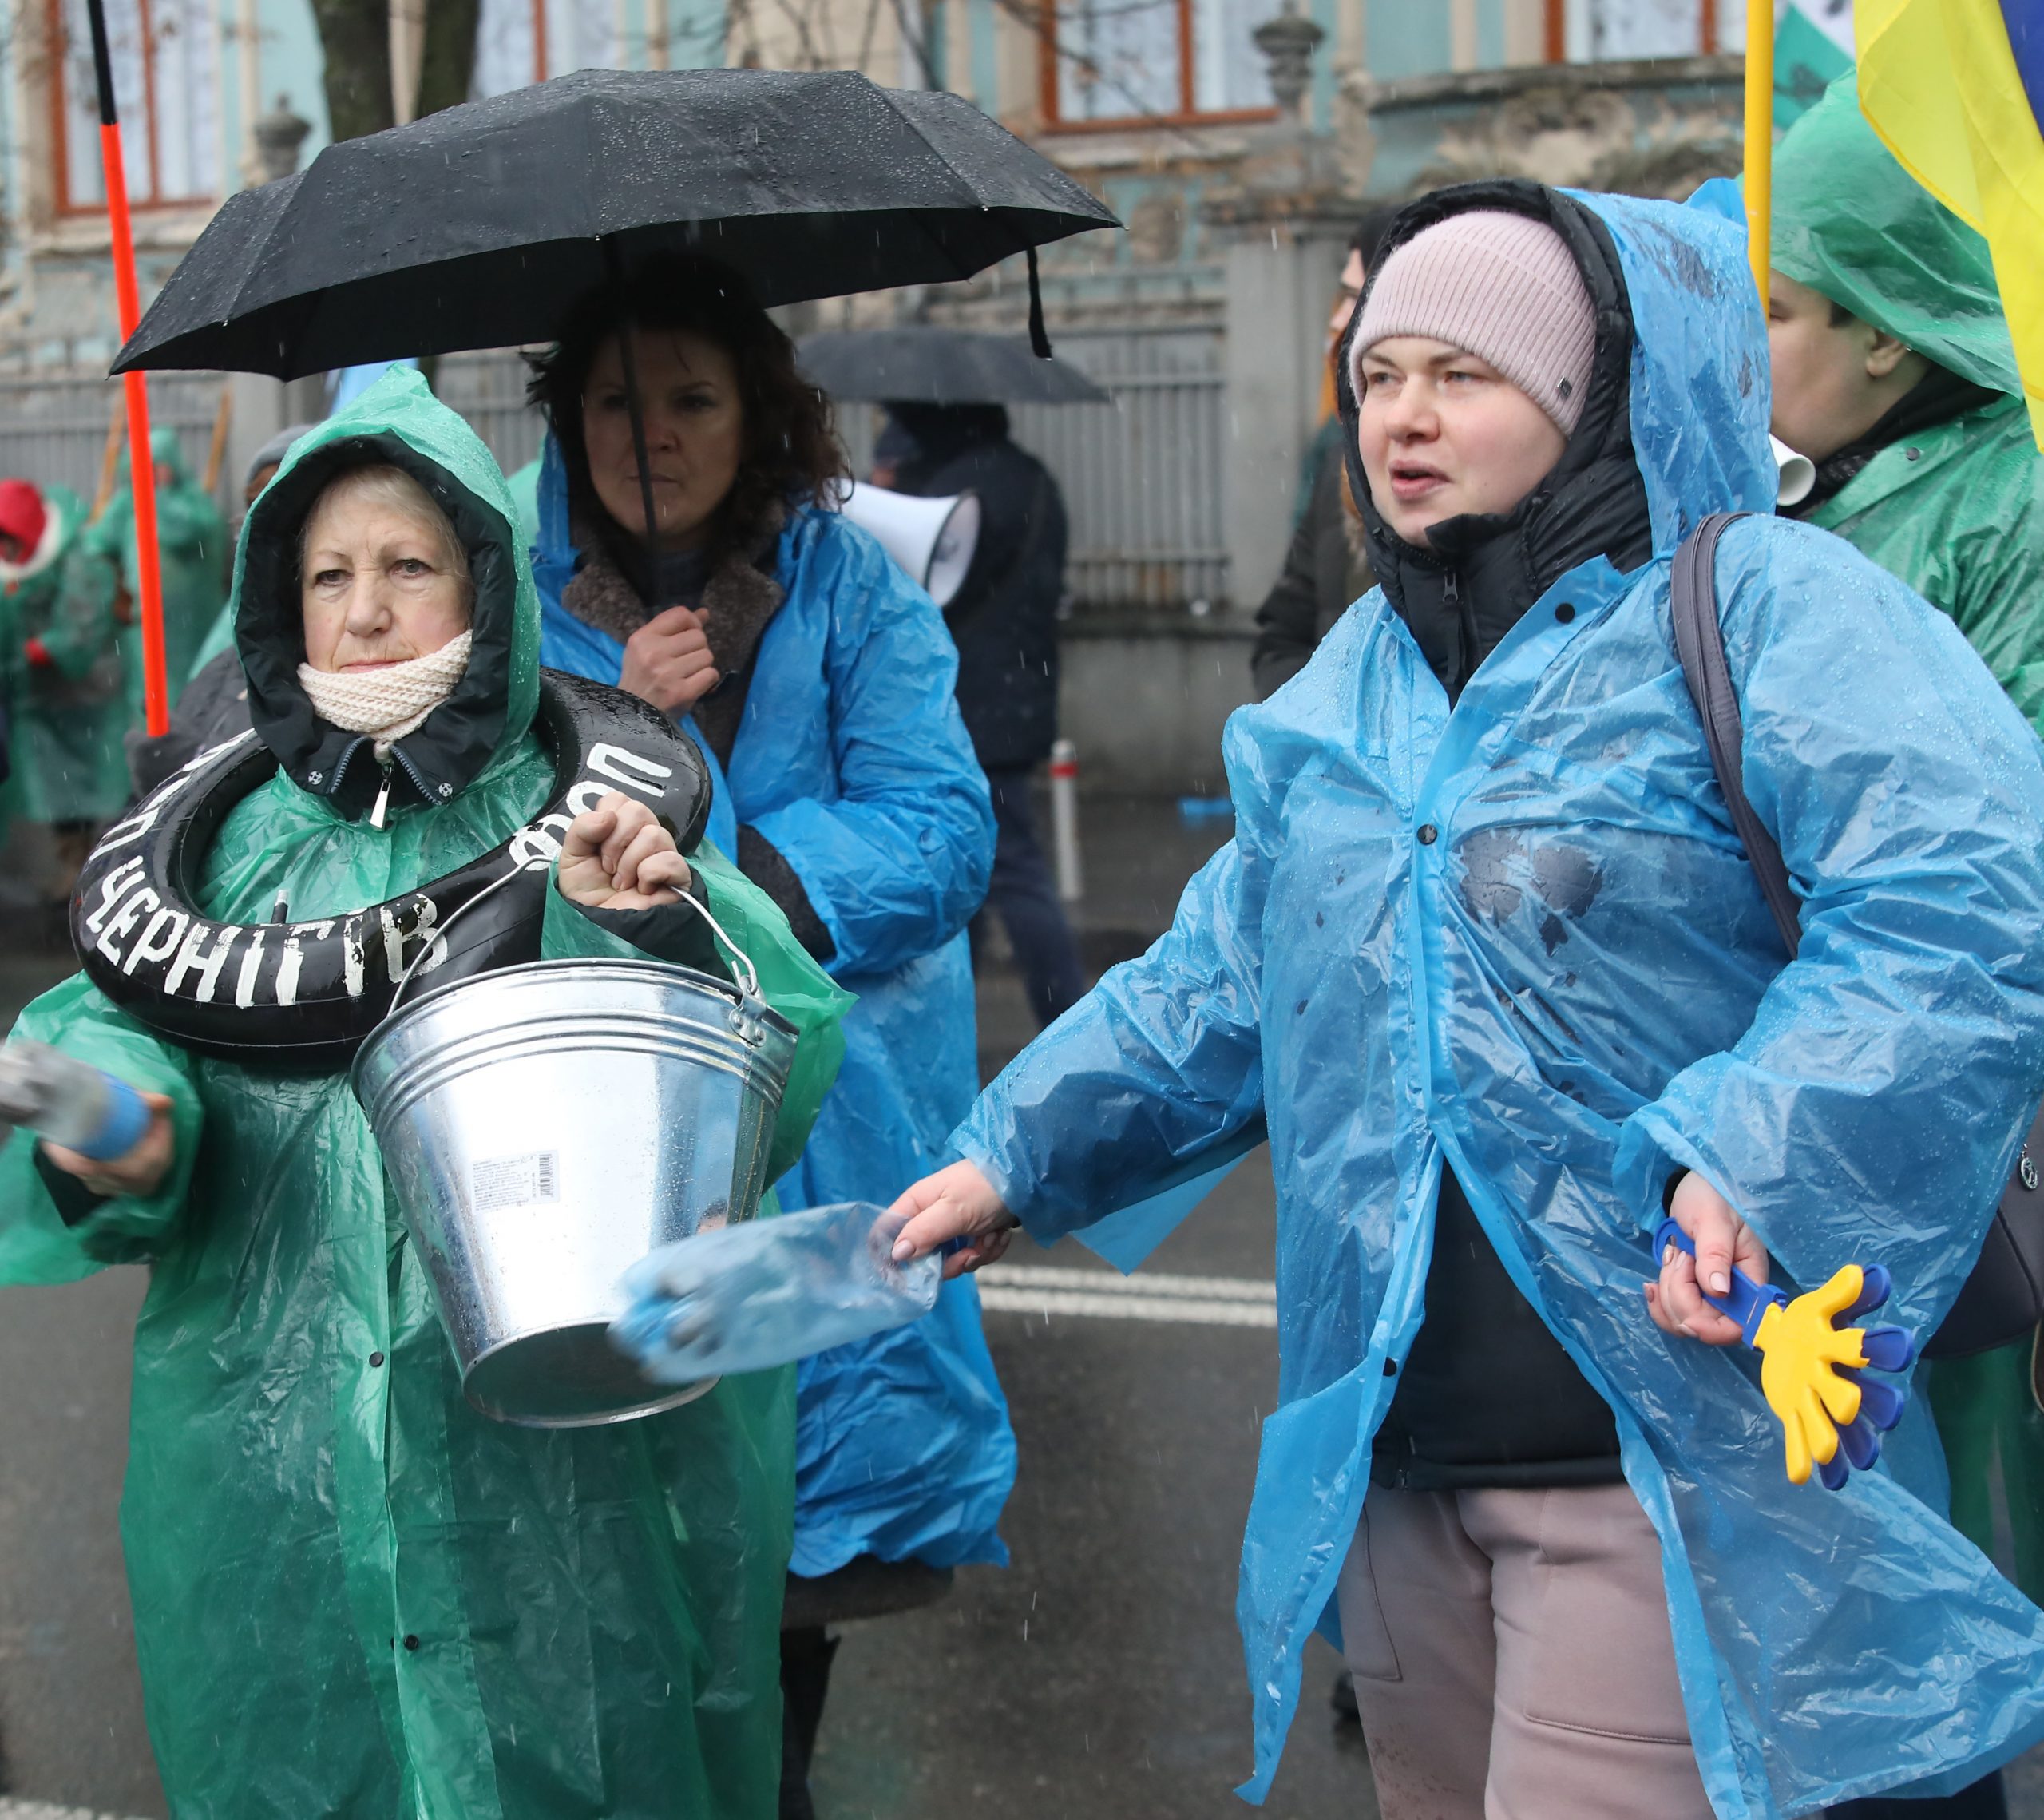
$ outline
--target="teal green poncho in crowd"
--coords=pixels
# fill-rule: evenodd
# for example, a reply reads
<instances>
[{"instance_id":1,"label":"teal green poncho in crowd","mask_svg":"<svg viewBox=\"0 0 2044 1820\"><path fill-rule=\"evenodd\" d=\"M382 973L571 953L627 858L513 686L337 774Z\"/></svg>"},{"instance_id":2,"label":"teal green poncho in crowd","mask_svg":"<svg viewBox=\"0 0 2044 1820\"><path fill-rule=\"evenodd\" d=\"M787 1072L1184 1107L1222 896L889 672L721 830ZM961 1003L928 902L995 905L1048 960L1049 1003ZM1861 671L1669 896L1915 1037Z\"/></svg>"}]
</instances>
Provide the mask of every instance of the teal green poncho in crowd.
<instances>
[{"instance_id":1,"label":"teal green poncho in crowd","mask_svg":"<svg viewBox=\"0 0 2044 1820\"><path fill-rule=\"evenodd\" d=\"M119 1260L153 1266L137 1334L130 1462L122 1517L149 1726L176 1819L550 1820L628 1815L674 1820L771 1820L780 1771L778 1623L793 1518L793 1371L731 1378L681 1410L609 1428L546 1431L496 1424L471 1410L367 1127L343 1074L286 1077L193 1056L149 1033L77 976L31 1005L17 1028L172 1099L177 1160L156 1195L107 1202L78 1227L63 1224L22 1134L0 1152L0 1281L53 1283ZM279 773L231 812L204 860L195 894L208 917L262 922L282 892L299 919L379 902L487 852L544 806L553 774L535 733L538 605L501 476L475 435L408 373L386 381L303 443L252 513L237 561L236 625L244 658L260 641L299 640L298 599L256 599L240 586L254 544L291 539L336 445L360 438L461 501L487 540L472 543L477 648L509 647L500 739L445 804L395 809L381 831ZM693 856L719 918L759 966L766 995L802 1033L770 1167L792 1164L836 1066L843 997L806 957L769 900L705 849ZM636 952L550 891L543 942L547 957Z\"/></svg>"},{"instance_id":2,"label":"teal green poncho in crowd","mask_svg":"<svg viewBox=\"0 0 2044 1820\"><path fill-rule=\"evenodd\" d=\"M156 506L161 577L163 623L168 684L172 702L192 670L194 658L220 614L225 597L229 533L216 502L189 477L175 430L160 428L152 434L151 448L156 473ZM132 601L140 602L141 589L137 563L132 485L125 481L94 532L121 564L123 582ZM121 639L129 723L141 725L145 705L141 633L139 621L124 627Z\"/></svg>"},{"instance_id":3,"label":"teal green poncho in crowd","mask_svg":"<svg viewBox=\"0 0 2044 1820\"><path fill-rule=\"evenodd\" d=\"M31 822L98 822L117 814L129 793L121 740L127 719L117 610L120 575L77 496L60 486L42 494L48 517L41 547L26 563L0 572L7 597L13 718L11 749L18 812Z\"/></svg>"},{"instance_id":4,"label":"teal green poncho in crowd","mask_svg":"<svg viewBox=\"0 0 2044 1820\"><path fill-rule=\"evenodd\" d=\"M1849 73L1791 129L1777 151L1772 264L1938 364L1999 395L1992 402L1915 431L1880 451L1808 521L1832 529L1950 613L2034 725L2044 732L2044 464L2034 442L1987 244L1910 177L1865 122ZM1998 1556L2030 1598L2044 1600L2044 1415L2034 1385L2035 1335L2010 1347L1933 1366L1930 1390L1951 1471L1953 1521L1979 1546Z\"/></svg>"},{"instance_id":5,"label":"teal green poncho in crowd","mask_svg":"<svg viewBox=\"0 0 2044 1820\"><path fill-rule=\"evenodd\" d=\"M2030 428L2010 339L1986 241L1914 181L1880 143L1860 112L1849 72L1786 134L1775 156L1771 264L1946 370L1999 395L1976 408L1913 431L1883 449L1804 521L1836 532L1950 615L2034 725L2044 732L2044 467Z\"/></svg>"}]
</instances>

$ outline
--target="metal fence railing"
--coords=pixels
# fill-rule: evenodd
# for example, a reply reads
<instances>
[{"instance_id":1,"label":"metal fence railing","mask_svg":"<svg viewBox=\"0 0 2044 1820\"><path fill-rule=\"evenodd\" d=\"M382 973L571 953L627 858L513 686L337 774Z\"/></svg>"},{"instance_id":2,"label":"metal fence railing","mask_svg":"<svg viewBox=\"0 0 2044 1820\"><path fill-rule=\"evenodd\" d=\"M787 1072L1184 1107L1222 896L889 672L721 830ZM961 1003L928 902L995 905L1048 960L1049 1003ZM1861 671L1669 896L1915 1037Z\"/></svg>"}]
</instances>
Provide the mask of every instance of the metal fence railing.
<instances>
[{"instance_id":1,"label":"metal fence railing","mask_svg":"<svg viewBox=\"0 0 2044 1820\"><path fill-rule=\"evenodd\" d=\"M530 372L522 358L513 350L446 355L438 359L434 380L437 395L468 419L509 475L540 453L542 426L537 414L525 406L525 387Z\"/></svg>"},{"instance_id":2,"label":"metal fence railing","mask_svg":"<svg viewBox=\"0 0 2044 1820\"><path fill-rule=\"evenodd\" d=\"M1072 525L1068 584L1075 600L1090 607L1182 605L1202 599L1218 605L1229 599L1229 565L1223 534L1224 338L1218 327L1067 330L1058 335L1056 351L1111 393L1114 406L1023 406L1013 412L1016 438L1045 462L1060 484Z\"/></svg>"},{"instance_id":3,"label":"metal fence railing","mask_svg":"<svg viewBox=\"0 0 2044 1820\"><path fill-rule=\"evenodd\" d=\"M1178 607L1202 599L1218 606L1229 598L1229 565L1223 528L1224 339L1218 327L1104 327L1061 330L1056 339L1057 356L1086 373L1111 395L1112 406L1020 406L1011 413L1016 439L1046 463L1062 490L1071 526L1067 585L1075 603L1089 609ZM858 472L868 465L879 414L871 406L843 406L839 426Z\"/></svg>"},{"instance_id":4,"label":"metal fence railing","mask_svg":"<svg viewBox=\"0 0 2044 1820\"><path fill-rule=\"evenodd\" d=\"M1229 564L1223 540L1223 336L1217 327L1067 329L1058 336L1057 352L1111 393L1111 406L1018 406L1012 414L1016 439L1044 460L1061 486L1072 528L1068 584L1075 601L1087 609L1177 607L1202 599L1219 605L1229 598ZM89 500L97 486L118 387L95 373L0 376L0 472L70 486ZM438 394L472 423L507 474L530 460L540 449L541 422L524 402L527 368L514 351L497 351L442 356L434 375ZM221 392L219 375L164 374L150 378L152 423L174 427L194 475L203 470ZM871 406L845 406L838 414L855 472L869 463L877 412ZM222 474L219 491L223 507L233 509L240 476Z\"/></svg>"},{"instance_id":5,"label":"metal fence railing","mask_svg":"<svg viewBox=\"0 0 2044 1820\"><path fill-rule=\"evenodd\" d=\"M0 376L0 475L26 477L41 486L68 486L90 505L100 484L110 426L121 408L121 386L97 371ZM152 375L149 389L152 429L175 428L188 470L196 479L204 474L224 384L219 375ZM221 474L218 490L224 506L230 492L239 492L239 476ZM118 449L125 454L125 436Z\"/></svg>"}]
</instances>

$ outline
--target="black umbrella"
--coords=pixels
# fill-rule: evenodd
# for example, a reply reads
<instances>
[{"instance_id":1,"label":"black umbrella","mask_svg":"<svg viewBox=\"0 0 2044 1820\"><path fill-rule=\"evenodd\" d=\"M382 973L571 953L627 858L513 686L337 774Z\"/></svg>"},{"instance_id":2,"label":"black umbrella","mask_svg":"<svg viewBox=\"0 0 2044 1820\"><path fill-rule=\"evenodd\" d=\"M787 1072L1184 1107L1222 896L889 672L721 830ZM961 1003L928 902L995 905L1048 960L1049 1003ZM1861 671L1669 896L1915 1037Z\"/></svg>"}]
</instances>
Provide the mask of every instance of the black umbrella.
<instances>
[{"instance_id":1,"label":"black umbrella","mask_svg":"<svg viewBox=\"0 0 2044 1820\"><path fill-rule=\"evenodd\" d=\"M1117 220L1091 194L957 95L880 89L857 73L716 69L668 72L583 71L325 149L306 172L231 198L208 224L122 350L113 369L233 369L289 378L378 359L549 340L576 299L653 254L693 252L732 265L768 305L907 284L961 280L1020 251L1033 248Z\"/></svg>"},{"instance_id":2,"label":"black umbrella","mask_svg":"<svg viewBox=\"0 0 2044 1820\"><path fill-rule=\"evenodd\" d=\"M1111 402L1110 395L1068 363L1038 358L1024 338L933 327L908 327L886 330L821 332L807 336L798 344L802 367L813 383L841 401L921 402L943 406L969 404Z\"/></svg>"}]
</instances>

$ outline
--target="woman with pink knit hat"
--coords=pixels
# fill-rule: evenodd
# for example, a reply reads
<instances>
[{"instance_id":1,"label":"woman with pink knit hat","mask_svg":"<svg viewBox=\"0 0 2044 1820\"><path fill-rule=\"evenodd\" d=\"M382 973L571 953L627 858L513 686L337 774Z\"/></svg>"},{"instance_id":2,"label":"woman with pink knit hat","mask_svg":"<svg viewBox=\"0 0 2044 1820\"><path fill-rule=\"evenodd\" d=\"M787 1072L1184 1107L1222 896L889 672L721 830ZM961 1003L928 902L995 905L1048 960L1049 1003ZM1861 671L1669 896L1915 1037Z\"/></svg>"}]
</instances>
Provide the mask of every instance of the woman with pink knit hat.
<instances>
[{"instance_id":1,"label":"woman with pink knit hat","mask_svg":"<svg viewBox=\"0 0 2044 1820\"><path fill-rule=\"evenodd\" d=\"M1848 1261L1888 1266L1898 1320L1929 1332L1963 1281L2044 1084L2044 766L2035 739L1947 619L1839 541L1773 516L1765 335L1738 229L1709 210L1495 181L1436 192L1393 223L1341 353L1347 455L1380 585L1349 609L1302 672L1226 730L1236 837L1187 887L1172 930L1056 1022L986 1091L951 1143L962 1160L907 1191L904 1252L969 1240L947 1269L997 1257L1017 1223L1043 1242L1077 1232L1127 1267L1190 1184L1267 1138L1277 1186L1281 1406L1266 1423L1238 1600L1257 1721L1253 1799L1269 1788L1314 1628L1339 1641L1352 1667L1386 1820L1666 1820L1792 1814L1906 1784L1924 1794L1960 1786L2044 1737L2044 1618L1944 1521L1935 1437L1912 1406L1878 1464L1834 1492L1793 1483L1737 1327L1702 1299L1739 1269L1813 1287ZM1743 732L1744 789L1793 878L1803 935L1789 959L1721 791L1672 639L1671 558L1701 518L1738 512L1709 557ZM1650 1248L1671 1212L1697 1255Z\"/></svg>"}]
</instances>

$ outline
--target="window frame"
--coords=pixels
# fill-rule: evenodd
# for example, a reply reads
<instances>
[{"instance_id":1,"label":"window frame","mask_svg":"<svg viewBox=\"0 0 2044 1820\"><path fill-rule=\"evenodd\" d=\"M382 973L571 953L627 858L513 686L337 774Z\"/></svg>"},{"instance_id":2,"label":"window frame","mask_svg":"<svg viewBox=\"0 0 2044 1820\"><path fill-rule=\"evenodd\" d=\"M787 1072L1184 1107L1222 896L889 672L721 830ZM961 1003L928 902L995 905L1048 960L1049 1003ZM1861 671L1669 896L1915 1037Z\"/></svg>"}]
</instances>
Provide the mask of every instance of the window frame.
<instances>
[{"instance_id":1,"label":"window frame","mask_svg":"<svg viewBox=\"0 0 2044 1820\"><path fill-rule=\"evenodd\" d=\"M1543 60L1549 64L1567 63L1567 0L1543 0ZM1698 0L1698 41L1695 54L1716 55L1721 50L1719 0Z\"/></svg>"},{"instance_id":2,"label":"window frame","mask_svg":"<svg viewBox=\"0 0 2044 1820\"><path fill-rule=\"evenodd\" d=\"M49 77L49 123L52 137L51 216L56 221L88 220L107 216L108 200L77 200L73 195L69 128L70 95L68 80L71 43L67 27L65 0L45 0L44 20ZM217 206L223 198L219 193L165 196L156 188L161 168L160 133L156 101L156 35L153 22L154 0L135 0L142 45L143 125L151 191L145 198L130 188L128 204L133 213L164 213ZM124 117L121 129L125 137L135 123ZM88 112L97 121L97 97Z\"/></svg>"},{"instance_id":3,"label":"window frame","mask_svg":"<svg viewBox=\"0 0 2044 1820\"><path fill-rule=\"evenodd\" d=\"M1138 113L1092 119L1067 119L1059 111L1060 77L1064 54L1057 40L1062 0L1038 0L1038 100L1044 130L1062 133L1111 133L1155 126L1188 127L1250 124L1276 120L1281 110L1274 106L1208 111L1197 108L1197 52L1194 15L1194 0L1174 0L1178 26L1178 89L1181 108L1169 113Z\"/></svg>"}]
</instances>

